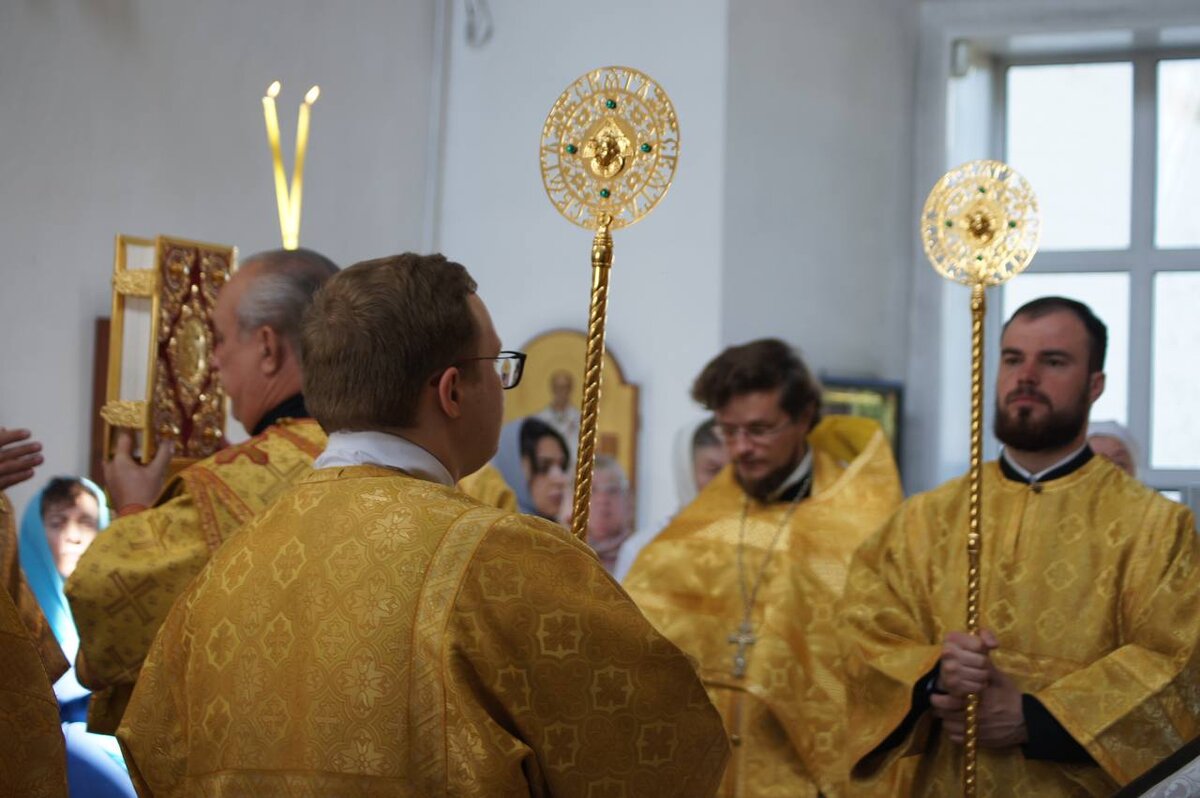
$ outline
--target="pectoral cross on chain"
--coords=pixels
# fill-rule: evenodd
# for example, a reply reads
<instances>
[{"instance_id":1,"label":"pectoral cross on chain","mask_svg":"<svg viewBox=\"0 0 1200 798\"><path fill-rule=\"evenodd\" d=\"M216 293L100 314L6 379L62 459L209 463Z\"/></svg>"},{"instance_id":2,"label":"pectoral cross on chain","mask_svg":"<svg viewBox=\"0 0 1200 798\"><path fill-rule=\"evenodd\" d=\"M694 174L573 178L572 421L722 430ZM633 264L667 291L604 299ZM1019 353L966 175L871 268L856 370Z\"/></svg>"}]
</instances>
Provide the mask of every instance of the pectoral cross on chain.
<instances>
[{"instance_id":1,"label":"pectoral cross on chain","mask_svg":"<svg viewBox=\"0 0 1200 798\"><path fill-rule=\"evenodd\" d=\"M732 675L736 678L745 678L747 662L747 648L755 643L757 639L752 630L748 620L743 620L735 633L729 635L728 642L737 646L733 659Z\"/></svg>"}]
</instances>

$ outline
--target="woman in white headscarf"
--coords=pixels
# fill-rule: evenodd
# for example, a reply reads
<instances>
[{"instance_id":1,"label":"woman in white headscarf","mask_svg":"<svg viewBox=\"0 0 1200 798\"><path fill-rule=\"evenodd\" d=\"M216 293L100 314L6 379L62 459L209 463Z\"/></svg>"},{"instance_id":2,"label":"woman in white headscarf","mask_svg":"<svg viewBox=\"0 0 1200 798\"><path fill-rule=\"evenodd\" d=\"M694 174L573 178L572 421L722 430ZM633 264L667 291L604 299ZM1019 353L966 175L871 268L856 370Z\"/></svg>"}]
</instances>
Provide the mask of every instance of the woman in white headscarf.
<instances>
[{"instance_id":1,"label":"woman in white headscarf","mask_svg":"<svg viewBox=\"0 0 1200 798\"><path fill-rule=\"evenodd\" d=\"M1115 421L1090 422L1087 434L1088 442L1094 453L1107 459L1133 477L1137 478L1138 447L1128 429Z\"/></svg>"},{"instance_id":2,"label":"woman in white headscarf","mask_svg":"<svg viewBox=\"0 0 1200 798\"><path fill-rule=\"evenodd\" d=\"M673 469L680 510L691 503L705 486L724 468L728 461L726 450L714 432L715 422L711 417L698 421L690 422L676 433L673 449ZM619 581L623 579L642 548L652 540L672 519L667 518L650 529L637 532L628 538L621 547L612 570L613 576Z\"/></svg>"}]
</instances>

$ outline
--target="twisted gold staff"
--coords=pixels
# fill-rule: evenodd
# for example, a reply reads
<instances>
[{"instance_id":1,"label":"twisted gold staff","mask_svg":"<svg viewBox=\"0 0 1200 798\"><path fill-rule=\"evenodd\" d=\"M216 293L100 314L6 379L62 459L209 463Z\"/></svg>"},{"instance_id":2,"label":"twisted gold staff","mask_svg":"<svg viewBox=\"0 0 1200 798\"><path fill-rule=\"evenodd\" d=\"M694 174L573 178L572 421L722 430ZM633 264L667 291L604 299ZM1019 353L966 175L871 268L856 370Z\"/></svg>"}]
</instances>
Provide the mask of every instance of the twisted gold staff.
<instances>
[{"instance_id":1,"label":"twisted gold staff","mask_svg":"<svg viewBox=\"0 0 1200 798\"><path fill-rule=\"evenodd\" d=\"M590 499L599 409L599 403L604 351L609 279L613 255L613 243L609 228L612 218L602 214L592 245L592 283L586 351L580 428L578 444L571 531L581 539L586 539L590 510Z\"/></svg>"},{"instance_id":2,"label":"twisted gold staff","mask_svg":"<svg viewBox=\"0 0 1200 798\"><path fill-rule=\"evenodd\" d=\"M636 223L655 206L669 188L677 162L679 135L675 112L665 92L644 73L625 67L604 67L581 76L559 96L544 124L540 154L543 182L551 202L570 221L595 231L592 247L592 280L571 532L586 541L602 377L609 281L613 257L612 229Z\"/></svg>"},{"instance_id":3,"label":"twisted gold staff","mask_svg":"<svg viewBox=\"0 0 1200 798\"><path fill-rule=\"evenodd\" d=\"M986 311L985 288L1003 283L1026 268L1036 251L1041 228L1035 195L1026 180L1004 163L993 161L973 161L947 172L930 192L922 214L921 227L925 252L934 268L945 277L970 286L972 319L971 354L971 433L969 471L968 571L966 623L969 634L980 634L982 520L983 364L984 323ZM966 798L975 798L977 787L977 760L979 695L973 692L967 698L964 744L963 788Z\"/></svg>"}]
</instances>

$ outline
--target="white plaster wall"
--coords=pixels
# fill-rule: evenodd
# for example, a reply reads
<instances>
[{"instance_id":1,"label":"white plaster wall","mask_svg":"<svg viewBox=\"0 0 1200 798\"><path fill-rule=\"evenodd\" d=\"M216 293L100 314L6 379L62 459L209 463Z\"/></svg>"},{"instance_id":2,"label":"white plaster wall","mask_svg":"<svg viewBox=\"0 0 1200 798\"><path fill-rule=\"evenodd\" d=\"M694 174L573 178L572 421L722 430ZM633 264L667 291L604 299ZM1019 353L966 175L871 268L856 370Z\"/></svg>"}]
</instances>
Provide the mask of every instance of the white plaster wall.
<instances>
[{"instance_id":1,"label":"white plaster wall","mask_svg":"<svg viewBox=\"0 0 1200 798\"><path fill-rule=\"evenodd\" d=\"M989 151L988 132L980 128L982 116L988 114L986 88L967 81L950 90L950 52L956 39L982 43L991 51L1093 48L1106 41L1122 46L1154 48L1173 41L1193 42L1200 25L1200 4L1194 0L921 0L913 162L912 214L914 219L931 187L945 170L969 158L999 155ZM964 470L969 436L969 330L963 290L946 284L928 265L914 236L910 270L912 292L908 315L910 347L906 360L909 406L906 415L907 435L921 444L907 448L905 460L906 486L910 491L927 489ZM1000 310L998 292L993 292L984 370L994 374ZM996 446L990 435L985 438L985 454L995 453ZM990 381L985 389L985 407L992 404Z\"/></svg>"},{"instance_id":2,"label":"white plaster wall","mask_svg":"<svg viewBox=\"0 0 1200 798\"><path fill-rule=\"evenodd\" d=\"M280 244L260 98L272 78L285 83L280 105L285 151L290 152L298 103L310 84L320 83L306 167L302 242L343 263L420 246L435 0L363 0L349 5L311 0L206 0L202 2L135 0L51 0L0 3L0 241L4 242L0 284L0 425L32 427L45 446L46 461L33 484L57 473L80 473L86 468L90 406L93 318L109 314L113 237L118 232L148 235L166 233L236 244L244 255ZM19 509L34 485L25 485L10 493Z\"/></svg>"},{"instance_id":3,"label":"white plaster wall","mask_svg":"<svg viewBox=\"0 0 1200 798\"><path fill-rule=\"evenodd\" d=\"M479 50L465 44L460 3L451 21L442 194L436 246L471 269L506 345L519 346L536 334L555 328L586 329L590 278L590 233L562 219L549 202L541 184L537 153L543 120L561 91L586 70L615 63L635 67L653 76L670 95L680 118L681 162L672 188L652 214L631 229L616 231L607 341L631 380L642 386L638 484L639 527L654 526L677 508L671 466L671 441L686 419L699 417L687 396L690 381L719 345L727 12L726 0L696 0L685 7L671 0L613 0L602 7L579 1L491 0L495 36Z\"/></svg>"},{"instance_id":4,"label":"white plaster wall","mask_svg":"<svg viewBox=\"0 0 1200 798\"><path fill-rule=\"evenodd\" d=\"M903 379L907 352L908 269L914 227L910 206L917 4L901 0L800 0L731 0L724 254L722 281L722 344L732 344L763 336L779 336L799 347L812 367L830 374Z\"/></svg>"}]
</instances>

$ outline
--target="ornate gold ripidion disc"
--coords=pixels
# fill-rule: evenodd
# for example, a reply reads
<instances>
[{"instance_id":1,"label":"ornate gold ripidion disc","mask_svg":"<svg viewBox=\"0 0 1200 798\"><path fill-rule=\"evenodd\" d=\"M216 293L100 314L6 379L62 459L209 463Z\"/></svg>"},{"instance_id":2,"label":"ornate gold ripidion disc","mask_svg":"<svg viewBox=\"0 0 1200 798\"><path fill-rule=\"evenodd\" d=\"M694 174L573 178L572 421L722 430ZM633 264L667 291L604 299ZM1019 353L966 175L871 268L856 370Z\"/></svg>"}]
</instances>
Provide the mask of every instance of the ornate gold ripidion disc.
<instances>
[{"instance_id":1,"label":"ornate gold ripidion disc","mask_svg":"<svg viewBox=\"0 0 1200 798\"><path fill-rule=\"evenodd\" d=\"M611 66L590 71L573 82L557 100L546 118L541 138L540 159L543 182L551 202L568 220L590 229L598 229L602 217L607 216L613 229L636 223L657 204L669 189L678 160L679 132L675 110L663 89L645 73L627 67Z\"/></svg>"},{"instance_id":2,"label":"ornate gold ripidion disc","mask_svg":"<svg viewBox=\"0 0 1200 798\"><path fill-rule=\"evenodd\" d=\"M1040 236L1040 218L1035 194L1027 181L1006 163L989 160L979 160L966 163L947 172L931 190L922 213L921 228L925 252L934 268L944 276L964 284L990 286L1001 284L1025 269L1035 254Z\"/></svg>"}]
</instances>

